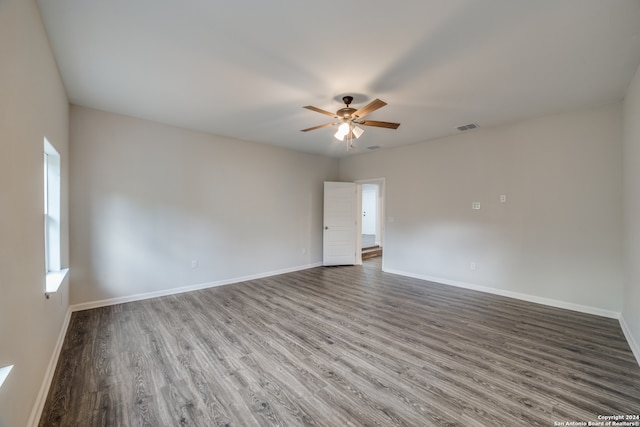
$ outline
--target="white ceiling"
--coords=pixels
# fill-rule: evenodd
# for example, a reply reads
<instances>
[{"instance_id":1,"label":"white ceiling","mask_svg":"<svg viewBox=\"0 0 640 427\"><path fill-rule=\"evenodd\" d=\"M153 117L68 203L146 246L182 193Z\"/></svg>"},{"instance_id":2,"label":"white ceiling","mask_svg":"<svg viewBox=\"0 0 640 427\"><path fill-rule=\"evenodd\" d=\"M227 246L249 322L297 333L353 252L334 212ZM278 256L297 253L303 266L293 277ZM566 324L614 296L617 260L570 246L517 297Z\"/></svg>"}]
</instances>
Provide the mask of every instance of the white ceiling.
<instances>
[{"instance_id":1,"label":"white ceiling","mask_svg":"<svg viewBox=\"0 0 640 427\"><path fill-rule=\"evenodd\" d=\"M356 95L356 108L378 97L389 104L366 118L401 123L399 130L366 127L353 152L367 152L366 146L390 147L423 141L456 133L455 127L474 122L484 128L524 118L601 105L621 100L640 61L640 0L370 0L276 1L252 0L39 0L39 6L71 103L221 135L334 156L347 155L346 147L332 137L335 128L325 128L302 134L301 129L329 122L332 118L301 108L309 104L332 112L342 107L338 100L345 94Z\"/></svg>"}]
</instances>

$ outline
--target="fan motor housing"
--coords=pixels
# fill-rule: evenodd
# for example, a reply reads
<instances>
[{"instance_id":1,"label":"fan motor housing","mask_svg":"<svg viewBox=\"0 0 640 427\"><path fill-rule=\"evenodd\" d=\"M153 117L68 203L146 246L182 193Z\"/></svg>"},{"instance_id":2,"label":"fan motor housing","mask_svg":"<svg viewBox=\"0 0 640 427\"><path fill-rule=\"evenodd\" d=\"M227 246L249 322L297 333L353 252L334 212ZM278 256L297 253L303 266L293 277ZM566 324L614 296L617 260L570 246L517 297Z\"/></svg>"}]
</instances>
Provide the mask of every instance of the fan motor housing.
<instances>
[{"instance_id":1,"label":"fan motor housing","mask_svg":"<svg viewBox=\"0 0 640 427\"><path fill-rule=\"evenodd\" d=\"M337 111L336 114L338 116L346 119L347 118L351 118L354 112L358 111L354 108L346 107Z\"/></svg>"}]
</instances>

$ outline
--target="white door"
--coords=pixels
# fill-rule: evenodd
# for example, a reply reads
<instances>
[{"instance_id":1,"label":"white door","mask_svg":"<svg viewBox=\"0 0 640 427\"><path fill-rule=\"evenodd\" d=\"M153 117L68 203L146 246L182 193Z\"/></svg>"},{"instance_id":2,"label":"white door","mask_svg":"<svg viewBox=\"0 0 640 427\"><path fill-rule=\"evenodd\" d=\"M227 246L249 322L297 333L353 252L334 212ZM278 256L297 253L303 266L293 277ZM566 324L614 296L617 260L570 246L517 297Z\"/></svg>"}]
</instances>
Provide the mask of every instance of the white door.
<instances>
[{"instance_id":1,"label":"white door","mask_svg":"<svg viewBox=\"0 0 640 427\"><path fill-rule=\"evenodd\" d=\"M323 265L327 266L336 265L354 265L356 260L356 248L357 198L357 188L355 183L337 182L325 182L324 186Z\"/></svg>"}]
</instances>

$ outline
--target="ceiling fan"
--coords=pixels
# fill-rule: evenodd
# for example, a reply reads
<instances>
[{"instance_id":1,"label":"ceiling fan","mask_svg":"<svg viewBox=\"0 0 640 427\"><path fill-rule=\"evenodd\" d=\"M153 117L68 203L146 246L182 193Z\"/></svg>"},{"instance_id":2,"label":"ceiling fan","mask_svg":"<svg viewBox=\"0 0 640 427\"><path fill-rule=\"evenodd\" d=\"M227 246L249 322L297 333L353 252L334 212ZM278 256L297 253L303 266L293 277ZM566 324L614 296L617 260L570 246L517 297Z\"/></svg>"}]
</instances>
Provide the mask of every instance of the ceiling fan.
<instances>
[{"instance_id":1,"label":"ceiling fan","mask_svg":"<svg viewBox=\"0 0 640 427\"><path fill-rule=\"evenodd\" d=\"M341 120L333 123L329 123L301 130L302 132L306 132L317 129L338 125L340 125L337 132L334 136L341 141L345 140L350 141L361 136L364 130L355 125L379 127L391 129L397 129L401 123L397 123L368 120L361 120L367 115L386 105L386 102L376 99L360 109L349 107L353 100L353 96L344 96L342 99L346 106L333 113L313 106L308 106L302 107Z\"/></svg>"}]
</instances>

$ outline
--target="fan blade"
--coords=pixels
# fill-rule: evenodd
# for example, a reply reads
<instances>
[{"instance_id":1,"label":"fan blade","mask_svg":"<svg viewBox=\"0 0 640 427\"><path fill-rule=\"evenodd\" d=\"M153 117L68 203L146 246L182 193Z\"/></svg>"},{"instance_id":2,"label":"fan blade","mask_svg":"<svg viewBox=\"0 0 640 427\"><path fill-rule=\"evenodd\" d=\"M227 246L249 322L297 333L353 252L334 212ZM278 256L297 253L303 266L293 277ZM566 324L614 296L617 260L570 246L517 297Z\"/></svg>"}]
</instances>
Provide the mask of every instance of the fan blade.
<instances>
[{"instance_id":1,"label":"fan blade","mask_svg":"<svg viewBox=\"0 0 640 427\"><path fill-rule=\"evenodd\" d=\"M307 109L323 114L327 115L334 118L338 118L338 116L334 113L329 112L313 106L304 106L303 108Z\"/></svg>"},{"instance_id":2,"label":"fan blade","mask_svg":"<svg viewBox=\"0 0 640 427\"><path fill-rule=\"evenodd\" d=\"M366 126L383 127L383 128L396 129L400 126L400 123L386 122L380 121L364 120L360 122L356 122L357 124Z\"/></svg>"},{"instance_id":3,"label":"fan blade","mask_svg":"<svg viewBox=\"0 0 640 427\"><path fill-rule=\"evenodd\" d=\"M336 125L339 123L328 123L326 124L325 124L309 128L301 130L303 132L307 132L313 130Z\"/></svg>"},{"instance_id":4,"label":"fan blade","mask_svg":"<svg viewBox=\"0 0 640 427\"><path fill-rule=\"evenodd\" d=\"M375 100L363 107L356 111L353 115L356 117L361 118L386 105L387 105L387 103L379 99L375 99Z\"/></svg>"}]
</instances>

